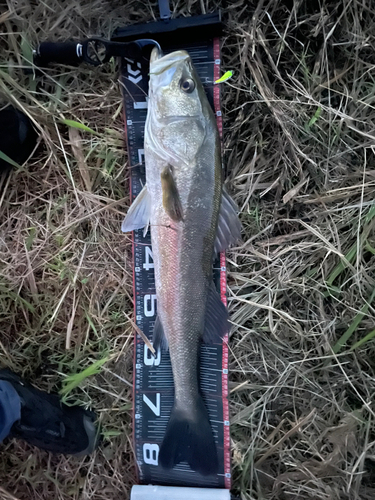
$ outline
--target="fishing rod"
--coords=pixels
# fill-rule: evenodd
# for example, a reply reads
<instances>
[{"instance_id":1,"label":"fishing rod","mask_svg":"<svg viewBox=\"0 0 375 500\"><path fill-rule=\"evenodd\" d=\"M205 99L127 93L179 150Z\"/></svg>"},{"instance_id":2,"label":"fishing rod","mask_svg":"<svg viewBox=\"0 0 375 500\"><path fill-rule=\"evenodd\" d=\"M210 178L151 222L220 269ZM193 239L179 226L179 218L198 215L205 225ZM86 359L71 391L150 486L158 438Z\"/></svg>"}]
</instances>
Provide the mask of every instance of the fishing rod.
<instances>
[{"instance_id":1,"label":"fishing rod","mask_svg":"<svg viewBox=\"0 0 375 500\"><path fill-rule=\"evenodd\" d=\"M96 37L92 37L85 40L77 42L43 42L33 51L34 55L34 64L38 67L45 67L52 63L71 65L76 66L82 63L86 63L94 66L98 66L107 63L113 57L121 57L144 62L148 64L149 58L152 48L156 46L161 50L159 43L151 39L139 39L126 42L116 42L102 38Z\"/></svg>"},{"instance_id":2,"label":"fishing rod","mask_svg":"<svg viewBox=\"0 0 375 500\"><path fill-rule=\"evenodd\" d=\"M168 1L164 0L159 0L160 21L132 25L116 29L110 40L98 37L91 37L82 41L56 42L43 42L33 51L34 63L37 67L47 67L50 63L65 64L74 66L84 63L97 66L107 63L113 57L119 57L148 63L151 50L155 46L161 50L161 46L173 44L177 45L184 44L187 40L190 44L203 39L209 40L221 35L222 31L221 12L217 12L194 17L172 19Z\"/></svg>"}]
</instances>

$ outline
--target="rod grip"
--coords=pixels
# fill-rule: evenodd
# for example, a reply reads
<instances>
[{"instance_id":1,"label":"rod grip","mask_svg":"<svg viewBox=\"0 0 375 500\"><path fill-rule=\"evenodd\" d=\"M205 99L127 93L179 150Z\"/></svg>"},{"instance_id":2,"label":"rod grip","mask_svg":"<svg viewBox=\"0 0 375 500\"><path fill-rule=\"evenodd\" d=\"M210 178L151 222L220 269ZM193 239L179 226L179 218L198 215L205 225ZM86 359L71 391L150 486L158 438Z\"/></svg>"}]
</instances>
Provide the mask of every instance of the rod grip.
<instances>
[{"instance_id":1,"label":"rod grip","mask_svg":"<svg viewBox=\"0 0 375 500\"><path fill-rule=\"evenodd\" d=\"M73 65L78 65L82 60L82 45L78 42L66 42L62 43L48 42L42 42L37 49L37 54L35 64L39 66L45 66L51 63L55 63Z\"/></svg>"}]
</instances>

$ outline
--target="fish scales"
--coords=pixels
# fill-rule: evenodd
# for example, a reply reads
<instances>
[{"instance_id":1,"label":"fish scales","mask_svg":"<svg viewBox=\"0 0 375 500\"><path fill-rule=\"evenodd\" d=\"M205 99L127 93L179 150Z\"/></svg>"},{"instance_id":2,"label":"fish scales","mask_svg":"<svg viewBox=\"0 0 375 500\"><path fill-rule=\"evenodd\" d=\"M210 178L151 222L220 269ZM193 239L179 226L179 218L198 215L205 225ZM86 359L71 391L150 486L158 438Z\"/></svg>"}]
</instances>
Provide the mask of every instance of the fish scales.
<instances>
[{"instance_id":1,"label":"fish scales","mask_svg":"<svg viewBox=\"0 0 375 500\"><path fill-rule=\"evenodd\" d=\"M164 210L160 184L160 173L165 164L148 146L146 138L145 147L147 178L151 185L150 192L152 200L152 208L150 221L158 312L169 346L175 383L176 399L180 405L192 407L198 391L197 378L198 347L202 336L208 287L212 276L212 254L218 216L221 185L221 165L216 173L212 160L215 156L214 149L217 145L214 137L212 142L199 151L197 160L176 170L175 177L183 208L184 220L180 222L173 222ZM212 135L216 135L216 131L213 127Z\"/></svg>"}]
</instances>

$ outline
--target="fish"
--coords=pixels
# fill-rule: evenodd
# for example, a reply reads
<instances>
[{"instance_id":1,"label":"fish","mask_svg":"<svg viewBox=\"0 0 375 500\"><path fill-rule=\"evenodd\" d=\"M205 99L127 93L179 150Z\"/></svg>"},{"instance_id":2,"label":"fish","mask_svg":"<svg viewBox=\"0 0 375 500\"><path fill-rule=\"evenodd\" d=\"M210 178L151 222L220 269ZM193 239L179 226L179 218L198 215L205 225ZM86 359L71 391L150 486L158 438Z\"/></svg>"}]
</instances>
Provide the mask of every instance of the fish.
<instances>
[{"instance_id":1,"label":"fish","mask_svg":"<svg viewBox=\"0 0 375 500\"><path fill-rule=\"evenodd\" d=\"M199 386L199 354L201 342L220 343L229 329L228 313L214 285L212 268L214 257L240 239L241 227L235 204L223 186L220 139L215 116L188 52L181 50L164 55L154 47L150 60L149 94L144 143L146 176L146 184L131 206L122 224L122 232L150 227L155 277L157 312L153 335L153 348L169 349L175 391L173 408L160 449L158 459L163 468L169 469L181 462L187 462L191 469L205 476L218 473L218 453L208 414Z\"/></svg>"}]
</instances>

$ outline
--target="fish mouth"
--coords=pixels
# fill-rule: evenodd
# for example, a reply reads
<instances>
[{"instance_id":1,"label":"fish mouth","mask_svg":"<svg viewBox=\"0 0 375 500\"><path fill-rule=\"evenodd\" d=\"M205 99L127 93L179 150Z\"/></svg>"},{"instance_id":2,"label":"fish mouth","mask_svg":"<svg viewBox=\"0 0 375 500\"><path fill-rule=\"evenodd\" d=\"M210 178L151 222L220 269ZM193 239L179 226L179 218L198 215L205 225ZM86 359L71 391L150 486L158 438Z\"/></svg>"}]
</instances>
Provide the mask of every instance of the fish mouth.
<instances>
[{"instance_id":1,"label":"fish mouth","mask_svg":"<svg viewBox=\"0 0 375 500\"><path fill-rule=\"evenodd\" d=\"M169 54L164 55L158 47L154 47L151 54L150 63L150 75L160 75L164 72L174 67L179 63L190 59L189 55L186 51L182 50L173 52Z\"/></svg>"},{"instance_id":2,"label":"fish mouth","mask_svg":"<svg viewBox=\"0 0 375 500\"><path fill-rule=\"evenodd\" d=\"M150 65L154 63L156 61L162 57L163 54L160 48L161 47L155 46L152 50L150 57Z\"/></svg>"}]
</instances>

